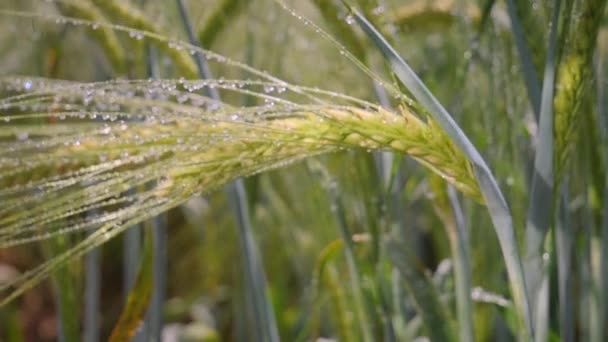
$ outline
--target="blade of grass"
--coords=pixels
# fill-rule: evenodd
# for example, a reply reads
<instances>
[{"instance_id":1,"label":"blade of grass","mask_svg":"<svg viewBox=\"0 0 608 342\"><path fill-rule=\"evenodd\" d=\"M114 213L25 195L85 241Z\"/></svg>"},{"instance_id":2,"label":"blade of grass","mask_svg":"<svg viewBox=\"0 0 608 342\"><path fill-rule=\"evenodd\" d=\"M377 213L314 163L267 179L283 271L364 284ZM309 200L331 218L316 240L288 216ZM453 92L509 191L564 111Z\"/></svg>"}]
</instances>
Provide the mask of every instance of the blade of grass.
<instances>
[{"instance_id":1,"label":"blade of grass","mask_svg":"<svg viewBox=\"0 0 608 342\"><path fill-rule=\"evenodd\" d=\"M554 151L553 126L553 106L555 85L557 37L561 4L561 0L556 0L553 10L552 21L547 57L545 66L540 111L539 134L534 165L534 171L526 228L526 256L524 265L527 284L528 296L537 300L536 306L535 319L538 336L536 336L537 340L544 341L546 337L541 332L546 332L549 319L547 310L549 290L540 288L549 285L546 270L543 247L545 238L552 222L555 198L553 188L554 181L553 160Z\"/></svg>"},{"instance_id":2,"label":"blade of grass","mask_svg":"<svg viewBox=\"0 0 608 342\"><path fill-rule=\"evenodd\" d=\"M454 219L454 235L451 239L452 250L455 270L454 273L456 284L456 295L458 316L457 316L459 327L459 341L474 341L473 317L472 312L473 312L471 296L471 272L469 260L469 242L467 229L461 205L455 189L448 184L448 196Z\"/></svg>"},{"instance_id":3,"label":"blade of grass","mask_svg":"<svg viewBox=\"0 0 608 342\"><path fill-rule=\"evenodd\" d=\"M399 271L396 267L393 267L391 271L391 291L393 314L392 319L396 337L397 337L398 341L404 341L408 342L412 340L410 337L410 333L407 329L407 318L403 303L404 296L402 288L402 280Z\"/></svg>"},{"instance_id":4,"label":"blade of grass","mask_svg":"<svg viewBox=\"0 0 608 342\"><path fill-rule=\"evenodd\" d=\"M400 305L396 304L403 298L394 296L398 294L395 290L395 276L398 277L398 272L393 265L388 265L383 261L387 259L382 241L384 233L389 230L391 226L397 225L402 227L406 225L407 221L402 209L404 206L401 194L402 186L403 171L401 167L403 160L402 156L398 156L388 152L380 152L377 160L382 189L378 193L384 197L379 212L378 219L386 222L381 227L379 236L374 238L378 241L379 259L376 266L376 276L382 308L385 341L403 341L405 333L402 328L406 325ZM374 81L374 89L380 103L390 106L385 89Z\"/></svg>"},{"instance_id":5,"label":"blade of grass","mask_svg":"<svg viewBox=\"0 0 608 342\"><path fill-rule=\"evenodd\" d=\"M246 199L245 188L241 182L233 182L227 186L228 196L235 213L236 223L239 230L239 239L243 256L243 262L246 275L245 279L249 293L254 312L253 317L254 318L257 335L256 341L279 341L278 331L273 310L269 300L266 288L266 278L262 263L252 231L250 222L248 205Z\"/></svg>"},{"instance_id":6,"label":"blade of grass","mask_svg":"<svg viewBox=\"0 0 608 342\"><path fill-rule=\"evenodd\" d=\"M163 324L165 295L166 289L166 278L168 258L167 252L168 234L167 236L168 222L168 218L166 212L152 219L151 225L154 244L154 258L153 262L154 274L152 296L150 307L148 312L146 328L149 335L146 339L154 341L161 341ZM158 61L158 49L149 44L146 44L146 59L147 73L150 78L156 79L160 78L160 69Z\"/></svg>"},{"instance_id":7,"label":"blade of grass","mask_svg":"<svg viewBox=\"0 0 608 342\"><path fill-rule=\"evenodd\" d=\"M606 183L605 161L606 149L603 140L601 129L595 126L599 123L604 123L600 113L598 117L594 107L597 103L590 97L599 93L586 93L583 101L581 114L586 115L582 118L581 127L581 132L585 132L580 144L575 151L578 153L583 152L581 173L589 176L584 178L585 193L585 204L584 211L586 222L590 229L590 267L591 273L589 287L591 294L591 302L589 306L589 341L605 341L605 336L607 332L605 325L604 279L605 275L603 272L604 262L602 261L605 236L603 234L603 222L602 213L605 202ZM580 160L576 154L573 160Z\"/></svg>"},{"instance_id":8,"label":"blade of grass","mask_svg":"<svg viewBox=\"0 0 608 342\"><path fill-rule=\"evenodd\" d=\"M93 33L93 35L102 47L108 59L111 63L116 73L121 75L125 70L125 52L115 32L108 28L101 28ZM74 1L66 0L57 0L57 6L60 12L66 15L94 21L102 22L107 20L103 14L91 3L88 1L78 0Z\"/></svg>"},{"instance_id":9,"label":"blade of grass","mask_svg":"<svg viewBox=\"0 0 608 342\"><path fill-rule=\"evenodd\" d=\"M507 0L507 6L515 43L521 63L521 70L525 83L529 101L532 107L537 122L540 116L541 96L541 90L539 82L538 72L534 65L532 55L526 39L526 33L523 29L518 16L516 6L514 2L516 0Z\"/></svg>"},{"instance_id":10,"label":"blade of grass","mask_svg":"<svg viewBox=\"0 0 608 342\"><path fill-rule=\"evenodd\" d=\"M587 312L588 318L587 333L588 341L595 342L599 342L604 341L603 337L605 321L602 321L600 289L599 288L601 281L601 273L599 256L601 253L601 241L595 233L595 227L593 224L593 214L588 203L584 207L585 222L589 229L587 236L589 249L588 254L588 278L583 291L588 292L588 306L583 309Z\"/></svg>"},{"instance_id":11,"label":"blade of grass","mask_svg":"<svg viewBox=\"0 0 608 342\"><path fill-rule=\"evenodd\" d=\"M154 287L153 266L154 253L153 250L153 238L150 231L144 236L143 251L139 268L134 285L128 295L125 307L122 311L118 321L112 331L109 341L115 342L131 340L135 335L144 320L146 311L149 305L153 287Z\"/></svg>"},{"instance_id":12,"label":"blade of grass","mask_svg":"<svg viewBox=\"0 0 608 342\"><path fill-rule=\"evenodd\" d=\"M165 296L167 279L167 264L168 260L167 249L168 234L167 236L168 220L166 213L155 217L152 221L153 249L154 250L153 263L153 283L152 296L146 324L149 336L147 340L160 342L162 339L162 334L164 311Z\"/></svg>"},{"instance_id":13,"label":"blade of grass","mask_svg":"<svg viewBox=\"0 0 608 342\"><path fill-rule=\"evenodd\" d=\"M577 254L579 273L579 282L581 290L580 300L577 304L577 308L581 318L580 331L581 340L586 341L591 341L591 325L590 308L593 304L592 272L591 249L591 231L590 226L586 225L583 228L584 230L581 235L580 248L577 249Z\"/></svg>"},{"instance_id":14,"label":"blade of grass","mask_svg":"<svg viewBox=\"0 0 608 342\"><path fill-rule=\"evenodd\" d=\"M131 227L124 233L123 244L123 282L124 302L127 303L130 293L134 288L140 265L142 261L142 235L144 224L137 224ZM141 326L135 333L132 340L135 342L143 342L145 338L145 334L147 329L145 322Z\"/></svg>"},{"instance_id":15,"label":"blade of grass","mask_svg":"<svg viewBox=\"0 0 608 342\"><path fill-rule=\"evenodd\" d=\"M586 152L585 157L586 163L583 172L588 175L589 182L586 196L590 207L589 209L592 216L591 224L593 225L594 239L596 243L592 248L599 248L596 255L592 252L594 263L594 269L595 273L593 279L595 288L598 292L597 313L598 311L598 321L603 322L602 314L604 303L602 298L603 286L602 258L603 238L602 227L603 221L603 207L605 202L606 184L606 166L604 155L605 145L597 126L597 119L593 110L591 101L586 101L582 104L587 108L582 111L585 115L581 128L585 133L581 140L582 144L577 150ZM597 331L597 340L600 340L603 333ZM598 325L598 328L604 330L603 325Z\"/></svg>"},{"instance_id":16,"label":"blade of grass","mask_svg":"<svg viewBox=\"0 0 608 342\"><path fill-rule=\"evenodd\" d=\"M250 220L247 196L242 179L238 179L225 187L234 212L237 226L239 230L239 238L243 255L243 261L246 274L247 290L251 292L250 298L253 304L255 324L258 341L266 341L270 342L279 341L279 334L273 310L266 289L266 278L261 259L255 241ZM195 46L201 46L196 40L191 23L182 0L176 0L181 19L191 44ZM194 56L201 80L212 78L208 64L201 54L197 52ZM220 100L219 92L214 88L205 88L206 95L215 100Z\"/></svg>"},{"instance_id":17,"label":"blade of grass","mask_svg":"<svg viewBox=\"0 0 608 342\"><path fill-rule=\"evenodd\" d=\"M550 269L550 252L543 254L543 261L541 270L542 274L536 293L536 300L534 309L535 309L535 332L534 341L548 341L549 333L550 309L549 297L550 291L549 269Z\"/></svg>"},{"instance_id":18,"label":"blade of grass","mask_svg":"<svg viewBox=\"0 0 608 342\"><path fill-rule=\"evenodd\" d=\"M246 0L223 0L216 8L203 28L199 33L198 38L201 45L208 48L212 48L213 44L219 36L219 35L226 27L230 27L230 24L241 11L249 5L250 1Z\"/></svg>"},{"instance_id":19,"label":"blade of grass","mask_svg":"<svg viewBox=\"0 0 608 342\"><path fill-rule=\"evenodd\" d=\"M85 255L85 280L84 317L83 338L85 342L95 342L99 341L99 336L100 322L99 317L100 297L101 275L100 263L101 263L101 248L95 248Z\"/></svg>"},{"instance_id":20,"label":"blade of grass","mask_svg":"<svg viewBox=\"0 0 608 342\"><path fill-rule=\"evenodd\" d=\"M141 225L135 225L127 230L124 235L123 248L124 258L123 271L123 288L126 300L128 294L134 283L141 255Z\"/></svg>"},{"instance_id":21,"label":"blade of grass","mask_svg":"<svg viewBox=\"0 0 608 342\"><path fill-rule=\"evenodd\" d=\"M65 265L57 270L53 275L53 287L55 294L55 299L58 310L58 317L57 321L58 327L58 340L61 342L78 340L79 334L78 321L73 318L78 317L77 293L76 288L75 278L70 265ZM69 242L67 241L68 237L62 236L50 241L49 250L53 253L64 249Z\"/></svg>"},{"instance_id":22,"label":"blade of grass","mask_svg":"<svg viewBox=\"0 0 608 342\"><path fill-rule=\"evenodd\" d=\"M600 287L599 287L601 302L601 321L605 323L608 316L608 241L608 201L605 201L602 209L603 215L601 226L601 259L600 263L601 271ZM604 328L603 335L605 341L608 337L608 329ZM608 194L608 187L605 191L604 198L607 198Z\"/></svg>"},{"instance_id":23,"label":"blade of grass","mask_svg":"<svg viewBox=\"0 0 608 342\"><path fill-rule=\"evenodd\" d=\"M318 312L315 318L309 320L308 329L302 329L301 337L296 339L298 341L304 341L305 339L304 332L309 329L311 334L320 331L322 306L321 295L323 288L322 284L325 280L325 275L331 264L329 263L343 250L344 242L342 239L337 239L332 241L322 249L316 259L311 282L312 300L312 304Z\"/></svg>"},{"instance_id":24,"label":"blade of grass","mask_svg":"<svg viewBox=\"0 0 608 342\"><path fill-rule=\"evenodd\" d=\"M599 132L599 141L601 146L607 146L608 140L608 94L607 83L600 80L606 80L608 68L608 55L604 54L599 54L595 68L597 84L596 83ZM602 321L608 320L608 199L608 179L604 182L601 227L601 273L602 275L600 287L601 291L600 295L602 308ZM603 148L604 156L603 154L604 166L608 161L608 149ZM604 329L604 339L608 339L608 329ZM605 40L603 44L599 44L600 52L606 45Z\"/></svg>"},{"instance_id":25,"label":"blade of grass","mask_svg":"<svg viewBox=\"0 0 608 342\"><path fill-rule=\"evenodd\" d=\"M341 41L350 52L359 60L366 65L366 51L358 36L354 32L348 23L344 20L340 20L341 10L338 3L332 0L312 0L323 17L325 21L331 30L336 36L340 37Z\"/></svg>"},{"instance_id":26,"label":"blade of grass","mask_svg":"<svg viewBox=\"0 0 608 342\"><path fill-rule=\"evenodd\" d=\"M387 219L391 227L395 227L404 233L407 229L408 221L407 216L403 209L404 207L402 192L405 185L405 177L403 157L393 158L393 163L391 173L387 183L385 193L389 198L384 201L387 203L386 213ZM393 265L391 265L390 280L392 303L392 320L393 333L398 341L410 341L414 339L413 336L414 332L407 329L407 322L408 318L407 311L404 304L407 297L403 290L403 280L398 269ZM386 250L382 248L383 255L382 260L388 259L386 255ZM420 237L413 237L414 241L419 241ZM417 230L413 234L420 234Z\"/></svg>"},{"instance_id":27,"label":"blade of grass","mask_svg":"<svg viewBox=\"0 0 608 342\"><path fill-rule=\"evenodd\" d=\"M570 224L570 215L568 205L567 186L565 182L561 188L561 193L558 211L558 218L556 221L556 251L558 274L559 317L560 336L563 341L575 341L575 318L573 309L574 305L574 301L572 295L573 284L572 273L572 249L574 241L573 233Z\"/></svg>"},{"instance_id":28,"label":"blade of grass","mask_svg":"<svg viewBox=\"0 0 608 342\"><path fill-rule=\"evenodd\" d=\"M422 265L416 263L416 260L408 247L394 239L390 239L386 242L385 246L389 260L396 266L400 273L407 289L414 301L418 312L421 317L424 325L431 341L457 341L456 337L451 326L451 318L446 314L450 311L441 303L437 290L425 273Z\"/></svg>"},{"instance_id":29,"label":"blade of grass","mask_svg":"<svg viewBox=\"0 0 608 342\"><path fill-rule=\"evenodd\" d=\"M335 20L340 17L341 9L340 4L334 1L322 0L312 0L335 35L340 37L341 41L345 46L363 65L368 65L366 50L360 39L347 20ZM395 158L394 153L383 151L374 151L373 155L376 168L381 181L381 192L386 191L392 193L387 198L382 206L385 208L387 203L392 207L401 207L401 198L398 196L393 196L393 189L390 184L401 158ZM376 262L376 282L382 304L381 305L385 331L384 335L386 340L390 340L395 338L396 334L392 320L390 318L392 315L388 303L384 298L390 297L383 289L390 288L383 268L380 262ZM372 80L373 89L379 104L386 109L392 110L388 94L379 82ZM380 229L373 229L378 226L370 223L374 251L378 261L382 259L381 254L383 254L381 239ZM387 214L381 209L379 215ZM376 221L383 220L379 216Z\"/></svg>"},{"instance_id":30,"label":"blade of grass","mask_svg":"<svg viewBox=\"0 0 608 342\"><path fill-rule=\"evenodd\" d=\"M349 298L343 282L342 275L338 272L337 267L334 262L330 262L326 267L326 274L324 283L324 287L327 288L332 302L332 309L333 317L335 317L337 334L341 340L348 341L357 341L361 339L357 329L355 328L356 324L349 303Z\"/></svg>"},{"instance_id":31,"label":"blade of grass","mask_svg":"<svg viewBox=\"0 0 608 342\"><path fill-rule=\"evenodd\" d=\"M120 21L129 27L130 32L136 32L132 29L154 32L158 34L164 32L164 28L151 20L135 6L130 2L114 0L91 0L89 1L99 8L106 16L111 18L115 21ZM187 51L175 49L163 44L156 44L157 42L152 41L158 49L162 51L172 59L177 69L188 78L196 78L196 67ZM98 26L103 28L103 25Z\"/></svg>"},{"instance_id":32,"label":"blade of grass","mask_svg":"<svg viewBox=\"0 0 608 342\"><path fill-rule=\"evenodd\" d=\"M376 46L380 50L398 78L439 124L452 140L464 153L473 164L478 181L496 231L508 271L512 291L517 310L519 323L522 329L524 340L533 335L533 328L529 304L519 251L511 216L508 206L495 180L485 162L479 153L449 114L431 93L409 66L397 53L374 27L355 9L351 8L356 20Z\"/></svg>"},{"instance_id":33,"label":"blade of grass","mask_svg":"<svg viewBox=\"0 0 608 342\"><path fill-rule=\"evenodd\" d=\"M58 269L52 277L53 288L55 300L58 312L57 316L58 339L60 342L77 340L79 336L79 327L74 317L78 317L78 309L77 288L75 274L73 274L72 269L69 265L67 265ZM47 253L54 254L66 248L70 243L70 237L58 237L53 239L44 247ZM48 76L54 77L55 75L52 73ZM64 32L60 35L64 38ZM56 72L53 67L52 72Z\"/></svg>"},{"instance_id":34,"label":"blade of grass","mask_svg":"<svg viewBox=\"0 0 608 342\"><path fill-rule=\"evenodd\" d=\"M471 289L471 273L469 259L469 240L464 215L456 192L454 188L448 185L439 177L432 176L429 181L430 186L434 195L433 200L433 205L445 228L448 237L454 270L455 291L459 337L459 341L474 341Z\"/></svg>"},{"instance_id":35,"label":"blade of grass","mask_svg":"<svg viewBox=\"0 0 608 342\"><path fill-rule=\"evenodd\" d=\"M22 342L26 341L24 334L22 330L22 316L17 308L13 306L8 306L0 310L0 322L2 322L2 333L0 333L0 338L3 338L3 341L10 342Z\"/></svg>"},{"instance_id":36,"label":"blade of grass","mask_svg":"<svg viewBox=\"0 0 608 342\"><path fill-rule=\"evenodd\" d=\"M322 187L324 188L331 203L331 208L337 223L341 237L344 243L344 250L350 277L350 283L354 299L355 313L359 322L360 331L362 340L366 342L374 341L370 324L371 321L368 316L365 306L363 289L361 283L361 275L359 266L355 256L353 240L346 221L344 206L337 186L325 169L320 163L311 160L308 164L311 171L319 176Z\"/></svg>"},{"instance_id":37,"label":"blade of grass","mask_svg":"<svg viewBox=\"0 0 608 342\"><path fill-rule=\"evenodd\" d=\"M182 0L176 0L177 5L181 20L183 25L189 41L193 46L200 46L200 44L197 40L185 6ZM194 55L194 59L199 75L200 79L212 79L212 75L207 62L204 57L201 53L197 51ZM203 90L205 95L215 100L221 99L219 93L217 89L208 87L204 87Z\"/></svg>"}]
</instances>

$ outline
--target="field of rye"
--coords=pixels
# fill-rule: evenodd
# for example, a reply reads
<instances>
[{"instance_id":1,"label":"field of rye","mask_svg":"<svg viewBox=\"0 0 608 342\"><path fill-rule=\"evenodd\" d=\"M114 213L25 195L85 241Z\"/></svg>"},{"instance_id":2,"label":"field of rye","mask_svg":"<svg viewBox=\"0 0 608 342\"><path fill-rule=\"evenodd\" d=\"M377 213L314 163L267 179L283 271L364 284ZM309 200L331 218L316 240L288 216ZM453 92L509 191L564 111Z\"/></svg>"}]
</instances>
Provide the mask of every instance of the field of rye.
<instances>
[{"instance_id":1,"label":"field of rye","mask_svg":"<svg viewBox=\"0 0 608 342\"><path fill-rule=\"evenodd\" d=\"M0 5L0 229L0 341L318 341L608 341L608 118L608 0L1 0Z\"/></svg>"}]
</instances>

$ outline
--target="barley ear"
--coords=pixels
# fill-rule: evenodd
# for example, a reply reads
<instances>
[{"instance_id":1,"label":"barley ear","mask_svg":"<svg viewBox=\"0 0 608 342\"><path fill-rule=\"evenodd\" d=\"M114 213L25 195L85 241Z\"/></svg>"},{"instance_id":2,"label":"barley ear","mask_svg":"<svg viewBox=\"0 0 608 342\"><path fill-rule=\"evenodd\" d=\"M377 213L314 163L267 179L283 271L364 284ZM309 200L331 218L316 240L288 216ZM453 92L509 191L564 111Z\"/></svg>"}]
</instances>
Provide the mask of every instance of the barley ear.
<instances>
[{"instance_id":1,"label":"barley ear","mask_svg":"<svg viewBox=\"0 0 608 342\"><path fill-rule=\"evenodd\" d=\"M607 0L583 0L577 2L574 7L573 21L566 36L565 47L561 59L557 75L556 94L554 99L555 117L554 129L555 143L555 181L559 183L569 156L569 152L576 138L576 132L579 126L581 105L586 98L585 93L589 91L592 84L592 67L591 63L597 40L599 28Z\"/></svg>"}]
</instances>

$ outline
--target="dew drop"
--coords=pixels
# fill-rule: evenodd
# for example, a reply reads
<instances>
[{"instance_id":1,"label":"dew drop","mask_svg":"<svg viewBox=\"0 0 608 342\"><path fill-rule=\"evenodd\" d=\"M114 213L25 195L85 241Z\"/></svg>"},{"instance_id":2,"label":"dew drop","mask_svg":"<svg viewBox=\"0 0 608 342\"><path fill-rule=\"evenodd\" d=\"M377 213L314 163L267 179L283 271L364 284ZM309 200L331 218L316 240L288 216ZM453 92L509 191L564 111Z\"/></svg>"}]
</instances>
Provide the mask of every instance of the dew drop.
<instances>
[{"instance_id":1,"label":"dew drop","mask_svg":"<svg viewBox=\"0 0 608 342\"><path fill-rule=\"evenodd\" d=\"M208 103L207 110L211 112L219 110L221 108L219 104L215 103L210 103L209 105Z\"/></svg>"},{"instance_id":2,"label":"dew drop","mask_svg":"<svg viewBox=\"0 0 608 342\"><path fill-rule=\"evenodd\" d=\"M177 98L176 99L178 103L182 104L188 101L188 96L185 94L184 94L177 96Z\"/></svg>"},{"instance_id":3,"label":"dew drop","mask_svg":"<svg viewBox=\"0 0 608 342\"><path fill-rule=\"evenodd\" d=\"M385 12L385 8L384 5L380 5L378 6L372 10L372 14L376 15L380 15L384 13Z\"/></svg>"},{"instance_id":4,"label":"dew drop","mask_svg":"<svg viewBox=\"0 0 608 342\"><path fill-rule=\"evenodd\" d=\"M16 134L16 139L19 141L24 141L28 139L29 138L29 134L26 132L20 132Z\"/></svg>"}]
</instances>

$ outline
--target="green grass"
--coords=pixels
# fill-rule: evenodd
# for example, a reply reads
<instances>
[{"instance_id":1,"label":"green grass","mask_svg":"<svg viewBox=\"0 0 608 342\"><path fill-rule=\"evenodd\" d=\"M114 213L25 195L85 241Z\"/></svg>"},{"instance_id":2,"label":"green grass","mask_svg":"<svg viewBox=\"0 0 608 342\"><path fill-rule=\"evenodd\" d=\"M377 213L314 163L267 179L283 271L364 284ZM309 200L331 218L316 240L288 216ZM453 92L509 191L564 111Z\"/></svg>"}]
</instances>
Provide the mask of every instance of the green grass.
<instances>
[{"instance_id":1,"label":"green grass","mask_svg":"<svg viewBox=\"0 0 608 342\"><path fill-rule=\"evenodd\" d=\"M0 70L0 298L0 341L86 338L87 342L130 335L139 340L169 334L206 341L313 341L323 337L343 341L412 341L424 335L435 341L514 340L605 340L608 302L604 277L608 256L606 115L606 16L606 0L553 1L531 4L524 1L326 1L238 0L180 1L60 0L56 2L7 0L1 7ZM115 241L124 234L124 247Z\"/></svg>"}]
</instances>

